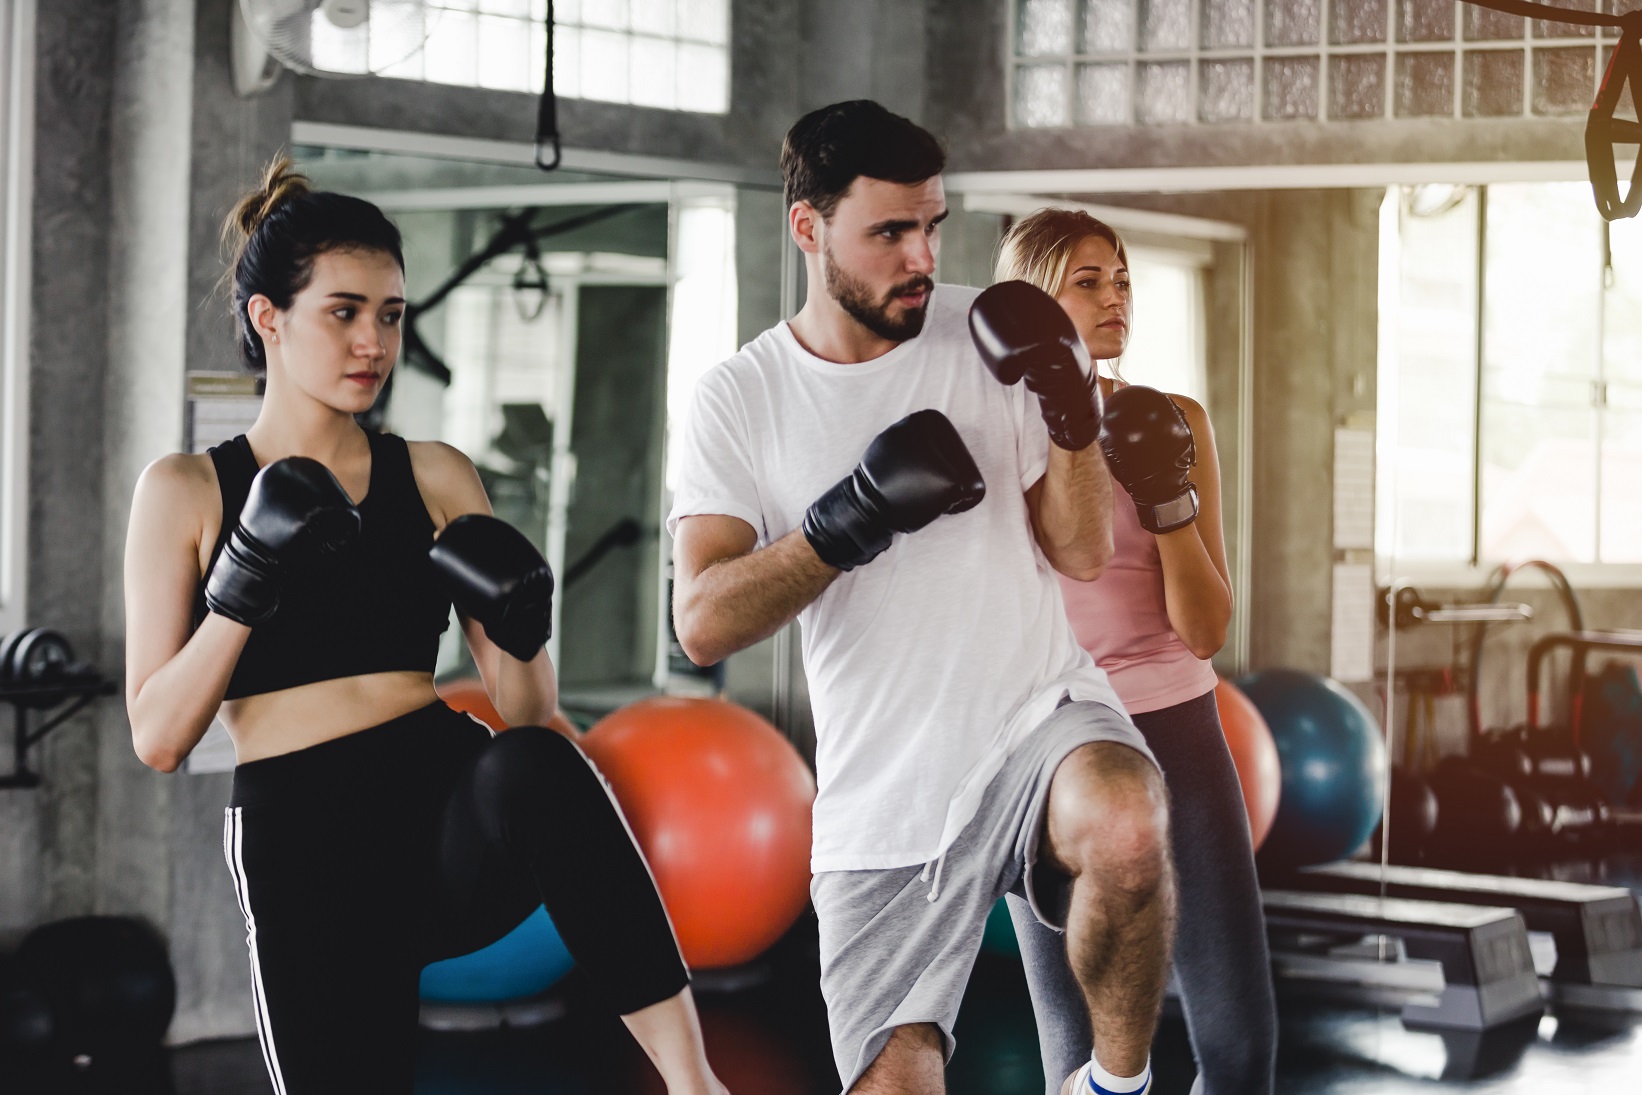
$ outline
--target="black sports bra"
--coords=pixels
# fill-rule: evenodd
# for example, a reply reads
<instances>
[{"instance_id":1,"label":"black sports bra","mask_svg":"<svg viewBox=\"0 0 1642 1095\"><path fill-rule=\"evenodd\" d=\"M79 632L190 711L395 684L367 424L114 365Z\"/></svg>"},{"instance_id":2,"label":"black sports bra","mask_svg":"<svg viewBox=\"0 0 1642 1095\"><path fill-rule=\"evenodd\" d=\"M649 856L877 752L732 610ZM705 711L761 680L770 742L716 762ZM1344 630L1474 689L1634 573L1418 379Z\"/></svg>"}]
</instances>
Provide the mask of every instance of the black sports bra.
<instances>
[{"instance_id":1,"label":"black sports bra","mask_svg":"<svg viewBox=\"0 0 1642 1095\"><path fill-rule=\"evenodd\" d=\"M448 625L451 602L427 557L435 529L414 479L406 441L394 434L370 434L371 470L366 495L357 505L362 518L361 537L351 548L314 573L284 584L276 613L253 629L229 682L224 699L235 699L321 681L388 671L433 672L440 635ZM258 467L246 436L240 435L208 450L216 469L222 497L222 525L209 561L214 565L238 519ZM194 619L196 629L207 613L203 580L195 594Z\"/></svg>"}]
</instances>

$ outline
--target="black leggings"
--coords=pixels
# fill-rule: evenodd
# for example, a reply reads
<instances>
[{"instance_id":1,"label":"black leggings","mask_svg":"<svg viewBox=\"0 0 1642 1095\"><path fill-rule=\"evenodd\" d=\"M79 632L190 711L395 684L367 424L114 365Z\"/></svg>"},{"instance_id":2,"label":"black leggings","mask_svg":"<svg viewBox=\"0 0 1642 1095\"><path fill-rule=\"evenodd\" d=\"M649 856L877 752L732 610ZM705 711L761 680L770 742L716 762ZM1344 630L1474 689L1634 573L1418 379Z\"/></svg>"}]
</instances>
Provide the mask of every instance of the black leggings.
<instances>
[{"instance_id":1,"label":"black leggings","mask_svg":"<svg viewBox=\"0 0 1642 1095\"><path fill-rule=\"evenodd\" d=\"M1163 709L1131 716L1162 768L1170 798L1171 845L1178 878L1178 926L1173 959L1184 1012L1200 1073L1192 1091L1204 1095L1269 1095L1273 1088L1277 1034L1275 1005L1263 910L1257 884L1245 807L1237 774L1222 730L1213 693ZM1089 1020L1065 956L1064 936L1040 924L1023 899L1011 895L1008 902L1036 1003L1041 988L1047 998L1036 1009L1048 1091L1058 1092L1061 1080L1090 1056Z\"/></svg>"},{"instance_id":2,"label":"black leggings","mask_svg":"<svg viewBox=\"0 0 1642 1095\"><path fill-rule=\"evenodd\" d=\"M624 1015L676 995L689 979L650 872L601 776L576 746L553 730L521 726L495 736L468 717L436 703L378 726L296 752L238 766L225 823L225 853L246 922L259 1038L276 1094L410 1092L413 1085L420 970L426 963L470 952L498 940L544 902L568 950L612 1009Z\"/></svg>"}]
</instances>

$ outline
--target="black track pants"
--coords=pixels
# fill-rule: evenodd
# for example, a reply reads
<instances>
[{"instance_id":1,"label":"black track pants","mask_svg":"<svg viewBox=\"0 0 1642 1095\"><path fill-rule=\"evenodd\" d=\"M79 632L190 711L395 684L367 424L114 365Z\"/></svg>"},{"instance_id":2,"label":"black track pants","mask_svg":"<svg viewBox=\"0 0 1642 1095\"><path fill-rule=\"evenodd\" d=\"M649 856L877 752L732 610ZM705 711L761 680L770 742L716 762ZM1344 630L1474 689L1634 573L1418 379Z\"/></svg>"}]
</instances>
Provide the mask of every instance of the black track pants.
<instances>
[{"instance_id":1,"label":"black track pants","mask_svg":"<svg viewBox=\"0 0 1642 1095\"><path fill-rule=\"evenodd\" d=\"M246 924L259 1038L276 1094L411 1092L413 1082L420 969L430 962L471 952L500 938L544 902L569 952L616 1011L624 1014L664 1000L684 988L688 976L650 872L601 776L575 745L550 729L520 727L495 735L438 702L381 725L297 752L238 766L225 823L225 852Z\"/></svg>"}]
</instances>

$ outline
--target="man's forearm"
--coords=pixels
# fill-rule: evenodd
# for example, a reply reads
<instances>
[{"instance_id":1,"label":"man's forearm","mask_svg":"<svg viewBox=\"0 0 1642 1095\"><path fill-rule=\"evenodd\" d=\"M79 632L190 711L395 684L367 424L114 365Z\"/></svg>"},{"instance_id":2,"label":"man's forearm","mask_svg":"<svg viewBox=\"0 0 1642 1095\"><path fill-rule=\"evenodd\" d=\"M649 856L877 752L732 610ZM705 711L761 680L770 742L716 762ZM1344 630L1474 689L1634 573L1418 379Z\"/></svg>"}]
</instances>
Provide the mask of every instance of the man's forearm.
<instances>
[{"instance_id":1,"label":"man's forearm","mask_svg":"<svg viewBox=\"0 0 1642 1095\"><path fill-rule=\"evenodd\" d=\"M1085 581L1097 578L1112 555L1112 493L1110 479L1100 447L1092 444L1075 452L1050 444L1048 464L1033 519L1036 538L1052 566L1067 577Z\"/></svg>"},{"instance_id":2,"label":"man's forearm","mask_svg":"<svg viewBox=\"0 0 1642 1095\"><path fill-rule=\"evenodd\" d=\"M724 559L707 566L688 583L687 591L680 596L675 585L675 628L686 653L696 664L711 665L774 634L823 592L843 572L821 561L800 530L795 530L777 542L744 555Z\"/></svg>"}]
</instances>

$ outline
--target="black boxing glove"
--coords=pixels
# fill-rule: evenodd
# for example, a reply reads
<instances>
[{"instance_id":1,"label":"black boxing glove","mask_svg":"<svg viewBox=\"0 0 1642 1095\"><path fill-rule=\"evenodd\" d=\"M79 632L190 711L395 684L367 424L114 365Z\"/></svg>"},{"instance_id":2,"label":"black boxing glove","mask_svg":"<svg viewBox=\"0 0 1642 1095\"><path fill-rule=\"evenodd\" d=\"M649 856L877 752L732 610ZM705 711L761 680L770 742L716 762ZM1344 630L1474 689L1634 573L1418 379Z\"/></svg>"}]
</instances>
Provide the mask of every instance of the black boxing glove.
<instances>
[{"instance_id":1,"label":"black boxing glove","mask_svg":"<svg viewBox=\"0 0 1642 1095\"><path fill-rule=\"evenodd\" d=\"M469 513L451 520L431 547L428 556L450 591L457 611L479 622L492 642L510 656L528 663L542 650L551 634L554 581L551 569L538 550L521 532L497 517Z\"/></svg>"},{"instance_id":2,"label":"black boxing glove","mask_svg":"<svg viewBox=\"0 0 1642 1095\"><path fill-rule=\"evenodd\" d=\"M924 528L942 515L961 513L976 506L985 496L985 485L977 466L952 423L938 411L927 409L913 413L885 429L869 445L855 470L815 501L806 512L802 526L805 537L823 561L845 572L868 562L888 548L895 532L909 533Z\"/></svg>"},{"instance_id":3,"label":"black boxing glove","mask_svg":"<svg viewBox=\"0 0 1642 1095\"><path fill-rule=\"evenodd\" d=\"M1194 437L1185 415L1169 396L1151 387L1132 385L1116 390L1106 399L1099 438L1111 474L1133 498L1142 527L1155 534L1169 533L1192 523L1199 511L1198 493L1188 476L1196 458Z\"/></svg>"},{"instance_id":4,"label":"black boxing glove","mask_svg":"<svg viewBox=\"0 0 1642 1095\"><path fill-rule=\"evenodd\" d=\"M1040 410L1052 441L1062 449L1079 452L1095 440L1100 427L1101 399L1092 368L1085 374L1086 351L1072 321L1054 298L1025 281L1007 281L990 286L975 299L968 313L971 336L984 362L998 381L1008 386L1023 378L1028 389L1038 396Z\"/></svg>"},{"instance_id":5,"label":"black boxing glove","mask_svg":"<svg viewBox=\"0 0 1642 1095\"><path fill-rule=\"evenodd\" d=\"M290 457L272 463L260 470L253 480L237 524L213 566L205 586L205 601L211 611L251 627L266 621L277 611L282 584L295 572L347 547L357 539L361 525L360 513L330 471L318 461L304 457Z\"/></svg>"}]
</instances>

